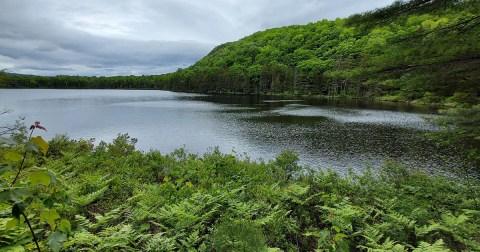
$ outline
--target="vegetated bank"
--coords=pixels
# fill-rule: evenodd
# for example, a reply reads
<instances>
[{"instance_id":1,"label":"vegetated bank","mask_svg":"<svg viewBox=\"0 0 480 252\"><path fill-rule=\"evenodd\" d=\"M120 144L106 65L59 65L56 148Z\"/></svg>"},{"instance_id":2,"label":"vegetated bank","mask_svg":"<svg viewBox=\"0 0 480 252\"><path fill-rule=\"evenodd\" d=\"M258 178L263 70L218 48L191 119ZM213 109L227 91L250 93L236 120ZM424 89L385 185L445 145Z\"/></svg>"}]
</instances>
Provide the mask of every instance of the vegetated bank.
<instances>
[{"instance_id":1,"label":"vegetated bank","mask_svg":"<svg viewBox=\"0 0 480 252\"><path fill-rule=\"evenodd\" d=\"M5 87L50 88L126 88L159 89L189 92L214 93L262 93L363 97L400 101L415 101L421 103L477 103L480 92L480 45L478 41L480 34L480 3L476 0L413 0L395 2L390 6L369 12L335 20L324 20L314 23L277 28L255 33L238 41L220 45L192 66L169 74L150 76L96 77L63 76L51 77L4 75L0 85Z\"/></svg>"},{"instance_id":2,"label":"vegetated bank","mask_svg":"<svg viewBox=\"0 0 480 252\"><path fill-rule=\"evenodd\" d=\"M480 201L479 181L432 176L394 162L386 163L380 171L341 176L333 171L313 171L298 165L298 155L288 150L269 163L242 160L215 150L202 156L191 155L181 149L165 155L153 150L146 153L135 150L135 140L126 135L120 135L111 143L101 143L97 146L86 140L71 140L64 136L58 136L47 144L35 137L26 142L25 149L28 154L25 163L20 160L24 142L0 146L1 181L0 204L0 250L7 251L33 250L36 246L23 214L29 218L41 250L70 251L365 251L371 250L378 251L480 251ZM16 174L20 174L18 180L10 184Z\"/></svg>"}]
</instances>

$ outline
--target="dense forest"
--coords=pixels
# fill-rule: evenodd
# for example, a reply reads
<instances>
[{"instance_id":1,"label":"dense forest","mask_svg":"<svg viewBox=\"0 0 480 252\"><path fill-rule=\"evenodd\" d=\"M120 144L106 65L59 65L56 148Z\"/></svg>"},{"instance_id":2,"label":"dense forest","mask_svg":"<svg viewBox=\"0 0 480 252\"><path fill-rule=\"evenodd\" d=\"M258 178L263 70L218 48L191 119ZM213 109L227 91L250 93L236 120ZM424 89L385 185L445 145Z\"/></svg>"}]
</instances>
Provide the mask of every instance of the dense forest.
<instances>
[{"instance_id":1,"label":"dense forest","mask_svg":"<svg viewBox=\"0 0 480 252\"><path fill-rule=\"evenodd\" d=\"M205 57L192 66L169 74L149 76L89 77L69 76L46 77L3 74L0 78L0 87L33 88L113 88L136 89L159 89L188 92L221 93L262 93L367 97L373 97L386 100L415 101L426 103L449 103L464 102L477 103L480 92L480 42L480 5L478 0L413 0L408 2L398 1L387 7L368 12L334 20L324 20L314 23L277 28L255 33L236 42L227 43L216 47Z\"/></svg>"}]
</instances>

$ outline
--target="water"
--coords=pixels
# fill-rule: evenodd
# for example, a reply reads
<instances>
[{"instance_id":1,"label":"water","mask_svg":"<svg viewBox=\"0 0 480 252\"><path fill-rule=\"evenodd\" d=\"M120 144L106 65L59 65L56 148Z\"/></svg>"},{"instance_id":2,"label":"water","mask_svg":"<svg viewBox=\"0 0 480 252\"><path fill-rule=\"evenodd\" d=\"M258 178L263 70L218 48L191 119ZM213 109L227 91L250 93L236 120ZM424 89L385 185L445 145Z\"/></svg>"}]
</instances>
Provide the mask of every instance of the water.
<instances>
[{"instance_id":1,"label":"water","mask_svg":"<svg viewBox=\"0 0 480 252\"><path fill-rule=\"evenodd\" d=\"M186 148L189 152L201 154L215 147L226 153L245 154L254 159L270 160L288 147L300 153L301 162L316 168L330 168L343 172L348 168L361 171L367 166L378 167L386 160L395 159L426 170L437 170L447 165L442 156L451 154L441 152L434 145L423 138L424 134L437 128L425 120L423 116L435 116L435 110L392 103L367 102L358 100L309 100L301 99L283 100L279 98L262 96L212 96L161 91L104 90L10 90L0 89L0 107L14 110L10 114L1 116L1 124L12 123L17 117L24 117L27 124L38 121L49 130L41 136L50 139L56 134L67 134L74 139L91 139L110 141L120 133L127 133L138 140L137 148L145 151L155 149L168 153L178 148Z\"/></svg>"}]
</instances>

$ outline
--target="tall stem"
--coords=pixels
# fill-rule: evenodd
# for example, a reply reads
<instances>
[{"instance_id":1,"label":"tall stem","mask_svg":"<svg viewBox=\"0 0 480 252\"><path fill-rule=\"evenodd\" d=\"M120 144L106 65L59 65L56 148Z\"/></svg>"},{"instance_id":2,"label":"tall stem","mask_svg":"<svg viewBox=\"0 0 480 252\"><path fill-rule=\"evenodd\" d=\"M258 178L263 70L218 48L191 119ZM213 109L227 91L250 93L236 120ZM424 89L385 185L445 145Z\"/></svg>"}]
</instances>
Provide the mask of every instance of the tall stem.
<instances>
[{"instance_id":1,"label":"tall stem","mask_svg":"<svg viewBox=\"0 0 480 252\"><path fill-rule=\"evenodd\" d=\"M40 246L39 246L37 238L32 227L28 218L26 214L22 211L21 213L25 220L31 232L38 252L41 252ZM11 184L11 186L13 186L17 180L20 174L27 156L27 152L25 149L24 153L23 158L16 175L14 179ZM30 140L32 135L35 128L36 127L33 127L28 138L28 142Z\"/></svg>"},{"instance_id":2,"label":"tall stem","mask_svg":"<svg viewBox=\"0 0 480 252\"><path fill-rule=\"evenodd\" d=\"M13 186L17 180L23 167L27 154L27 152L25 149L24 153L23 158L16 175L14 179L11 184L11 186ZM35 128L34 127L31 131L31 132L29 136L28 140L30 140L32 135Z\"/></svg>"},{"instance_id":3,"label":"tall stem","mask_svg":"<svg viewBox=\"0 0 480 252\"><path fill-rule=\"evenodd\" d=\"M35 242L38 252L41 252L41 250L38 243L36 236L32 227L30 223L28 218L24 212L22 210L22 214L25 219L26 222L29 228L31 233L32 233L34 242Z\"/></svg>"}]
</instances>

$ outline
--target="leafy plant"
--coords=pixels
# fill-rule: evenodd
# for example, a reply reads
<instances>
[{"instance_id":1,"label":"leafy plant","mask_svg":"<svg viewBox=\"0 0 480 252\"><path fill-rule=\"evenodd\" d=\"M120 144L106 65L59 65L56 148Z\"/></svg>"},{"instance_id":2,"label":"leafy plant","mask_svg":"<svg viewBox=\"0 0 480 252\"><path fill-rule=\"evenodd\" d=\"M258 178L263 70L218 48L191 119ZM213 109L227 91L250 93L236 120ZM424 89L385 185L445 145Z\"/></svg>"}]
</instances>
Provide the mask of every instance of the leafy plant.
<instances>
[{"instance_id":1,"label":"leafy plant","mask_svg":"<svg viewBox=\"0 0 480 252\"><path fill-rule=\"evenodd\" d=\"M35 167L27 161L27 155L46 155L48 148L48 144L40 136L32 137L34 130L39 129L46 130L38 121L30 127L30 134L27 142L25 142L22 154L13 149L5 153L4 157L6 164L2 166L0 185L0 203L3 209L9 205L12 218L7 221L5 225L6 229L14 233L19 232L24 229L23 225L27 225L33 238L35 248L40 251L42 246L46 245L54 251L59 251L71 230L71 225L68 220L62 219L55 208L57 204L66 204L67 197L61 187L61 183L58 179L53 171L47 169ZM12 240L10 246L17 247L24 245L29 246L24 240ZM45 235L49 238L45 245L37 236L41 236ZM34 231L43 226L39 232Z\"/></svg>"}]
</instances>

